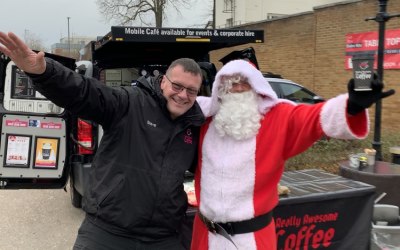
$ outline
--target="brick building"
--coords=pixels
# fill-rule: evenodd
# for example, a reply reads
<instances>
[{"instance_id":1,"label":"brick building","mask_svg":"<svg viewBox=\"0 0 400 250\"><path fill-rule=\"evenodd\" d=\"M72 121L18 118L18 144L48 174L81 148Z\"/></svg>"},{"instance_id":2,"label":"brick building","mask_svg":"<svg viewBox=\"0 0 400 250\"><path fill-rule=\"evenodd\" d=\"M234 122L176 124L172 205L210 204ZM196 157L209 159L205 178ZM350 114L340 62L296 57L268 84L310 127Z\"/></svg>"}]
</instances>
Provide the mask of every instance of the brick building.
<instances>
[{"instance_id":1,"label":"brick building","mask_svg":"<svg viewBox=\"0 0 400 250\"><path fill-rule=\"evenodd\" d=\"M311 10L316 6L334 3L344 1L342 0L308 0L304 1L294 0L281 0L277 1L273 0L215 0L215 20L216 28L228 28L234 26L246 24L250 22L275 18Z\"/></svg>"},{"instance_id":2,"label":"brick building","mask_svg":"<svg viewBox=\"0 0 400 250\"><path fill-rule=\"evenodd\" d=\"M352 76L352 70L345 70L345 62L346 34L362 32L378 31L378 23L374 21L364 21L368 17L374 17L379 9L378 0L352 0L313 8L313 11L292 15L285 17L235 27L249 29L264 29L264 44L250 44L256 51L259 64L262 71L268 71L280 74L309 88L325 98L330 98L338 94L347 92L347 82ZM385 89L393 88L398 92L382 102L382 130L394 130L399 131L400 127L400 69L384 70ZM212 53L211 58L218 68L222 66L218 60L231 51L232 48L220 50ZM400 13L400 5L397 0L388 0L387 13L392 14ZM396 17L386 22L386 29L400 29L400 18ZM374 107L370 109L371 129L373 130L375 111ZM248 46L239 46L233 49L242 49Z\"/></svg>"}]
</instances>

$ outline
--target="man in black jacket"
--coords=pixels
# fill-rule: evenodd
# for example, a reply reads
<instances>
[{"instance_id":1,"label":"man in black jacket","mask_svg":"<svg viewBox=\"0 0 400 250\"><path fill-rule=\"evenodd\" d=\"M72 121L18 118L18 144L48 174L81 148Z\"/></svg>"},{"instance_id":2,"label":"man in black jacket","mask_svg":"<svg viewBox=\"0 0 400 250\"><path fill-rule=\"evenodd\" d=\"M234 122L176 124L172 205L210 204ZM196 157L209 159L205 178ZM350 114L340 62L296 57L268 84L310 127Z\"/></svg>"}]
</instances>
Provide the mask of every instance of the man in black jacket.
<instances>
[{"instance_id":1,"label":"man in black jacket","mask_svg":"<svg viewBox=\"0 0 400 250\"><path fill-rule=\"evenodd\" d=\"M136 86L116 88L108 87L92 78L86 78L48 58L44 58L44 52L35 53L16 36L12 33L7 34L0 32L0 51L11 58L18 67L26 72L33 81L36 89L54 103L81 117L101 124L104 130L104 134L91 168L90 181L90 188L84 195L85 199L83 209L88 213L79 230L74 249L168 249L175 250L184 248L179 239L179 231L187 206L187 198L183 189L184 173L193 165L197 149L199 127L204 121L204 117L196 101L196 97L201 85L202 79L200 67L192 59L182 58L172 62L165 75L149 81L140 77Z\"/></svg>"}]
</instances>

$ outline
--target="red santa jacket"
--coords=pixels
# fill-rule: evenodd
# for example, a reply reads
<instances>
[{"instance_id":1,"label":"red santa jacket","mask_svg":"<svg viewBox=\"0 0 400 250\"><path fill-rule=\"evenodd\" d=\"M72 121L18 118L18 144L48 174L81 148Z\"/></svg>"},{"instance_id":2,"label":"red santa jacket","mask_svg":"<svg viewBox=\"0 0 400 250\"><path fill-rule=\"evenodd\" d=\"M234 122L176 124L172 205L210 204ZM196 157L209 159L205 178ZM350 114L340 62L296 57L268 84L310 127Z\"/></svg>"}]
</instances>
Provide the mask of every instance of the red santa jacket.
<instances>
[{"instance_id":1,"label":"red santa jacket","mask_svg":"<svg viewBox=\"0 0 400 250\"><path fill-rule=\"evenodd\" d=\"M201 133L198 167L196 171L195 182L195 192L201 213L211 220L224 223L247 220L271 211L277 204L278 200L277 185L284 169L284 164L287 159L304 151L325 134L330 137L346 139L365 138L369 129L367 112L363 112L355 116L349 117L346 112L347 95L341 95L319 104L313 105L296 105L292 103L278 100L270 90L259 84L264 78L241 62L227 69L222 68L216 77L213 91L216 92L221 75L233 72L239 68L250 79L250 83L257 92L265 97L265 102L259 104L260 112L264 114L258 134L253 138L239 141L227 136L222 137L218 135L211 119L203 127ZM253 249L272 250L276 249L275 225L272 221L268 226L254 233L238 234L231 237L239 249L249 250ZM192 242L192 249L207 250L236 249L234 245L221 235L210 233L196 215L194 223ZM208 98L202 97L197 99L206 116L213 116L218 109L218 100L214 97Z\"/></svg>"}]
</instances>

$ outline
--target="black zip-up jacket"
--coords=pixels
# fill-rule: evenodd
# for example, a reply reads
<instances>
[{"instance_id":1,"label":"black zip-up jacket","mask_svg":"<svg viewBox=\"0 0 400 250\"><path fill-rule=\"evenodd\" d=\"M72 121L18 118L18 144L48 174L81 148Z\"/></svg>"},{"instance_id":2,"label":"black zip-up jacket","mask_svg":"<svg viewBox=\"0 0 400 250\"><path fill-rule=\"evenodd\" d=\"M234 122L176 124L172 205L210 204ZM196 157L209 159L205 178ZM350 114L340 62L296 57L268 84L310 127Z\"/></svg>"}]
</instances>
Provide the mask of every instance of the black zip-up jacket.
<instances>
[{"instance_id":1,"label":"black zip-up jacket","mask_svg":"<svg viewBox=\"0 0 400 250\"><path fill-rule=\"evenodd\" d=\"M114 88L108 87L93 78L86 78L64 67L56 61L46 58L47 64L45 73L38 75L29 74L37 90L56 104L81 117L101 124L104 130L104 135L92 164L89 189L84 196L83 208L94 223L112 233L144 240L157 239L170 236L177 233L187 208L187 197L183 189L184 173L192 166L196 157L199 127L204 121L204 117L197 103L184 114L173 121L166 107L166 100L161 93L159 81L148 81L144 78L139 78L137 86Z\"/></svg>"}]
</instances>

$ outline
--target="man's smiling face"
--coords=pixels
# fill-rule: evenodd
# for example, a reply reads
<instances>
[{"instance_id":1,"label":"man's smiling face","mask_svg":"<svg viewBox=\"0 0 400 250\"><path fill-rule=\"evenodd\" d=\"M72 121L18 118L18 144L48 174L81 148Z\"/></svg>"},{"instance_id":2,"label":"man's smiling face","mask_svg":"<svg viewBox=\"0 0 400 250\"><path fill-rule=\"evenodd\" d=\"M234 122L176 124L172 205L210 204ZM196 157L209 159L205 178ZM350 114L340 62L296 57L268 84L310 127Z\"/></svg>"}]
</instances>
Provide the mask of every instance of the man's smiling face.
<instances>
[{"instance_id":1,"label":"man's smiling face","mask_svg":"<svg viewBox=\"0 0 400 250\"><path fill-rule=\"evenodd\" d=\"M163 95L167 101L167 107L173 120L187 112L193 105L196 100L197 93L201 86L202 80L201 75L195 75L189 72L185 72L181 65L177 65L177 66L168 71L161 81L161 87Z\"/></svg>"}]
</instances>

